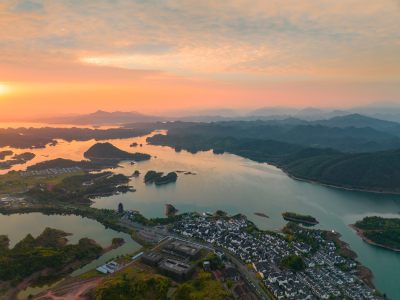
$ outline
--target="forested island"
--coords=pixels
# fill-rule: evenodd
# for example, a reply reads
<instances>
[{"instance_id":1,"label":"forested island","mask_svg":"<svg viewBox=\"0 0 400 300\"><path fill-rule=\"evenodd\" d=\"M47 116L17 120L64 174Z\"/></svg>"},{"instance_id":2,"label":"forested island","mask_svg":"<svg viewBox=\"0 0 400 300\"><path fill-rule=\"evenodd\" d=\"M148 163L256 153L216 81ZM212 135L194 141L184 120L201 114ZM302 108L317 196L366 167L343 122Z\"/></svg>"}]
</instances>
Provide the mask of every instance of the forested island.
<instances>
[{"instance_id":1,"label":"forested island","mask_svg":"<svg viewBox=\"0 0 400 300\"><path fill-rule=\"evenodd\" d=\"M3 169L10 169L12 166L20 164L23 164L31 160L37 156L33 153L29 152L23 152L25 153L17 154L16 154L13 156L8 160L0 162L0 170ZM12 151L11 154L7 151L4 152L6 152L5 156L3 151L3 157L5 157L12 154ZM0 155L1 157L1 153Z\"/></svg>"},{"instance_id":2,"label":"forested island","mask_svg":"<svg viewBox=\"0 0 400 300\"><path fill-rule=\"evenodd\" d=\"M106 142L107 143L97 143L92 146L84 153L84 157L93 161L102 160L110 160L117 161L128 160L141 161L148 160L152 157L150 155L143 153L132 153L124 151L116 147L110 143Z\"/></svg>"},{"instance_id":3,"label":"forested island","mask_svg":"<svg viewBox=\"0 0 400 300\"><path fill-rule=\"evenodd\" d=\"M315 225L319 223L315 218L309 215L303 215L291 212L285 212L281 214L286 221L290 221L303 224L306 225L311 225L311 226Z\"/></svg>"},{"instance_id":4,"label":"forested island","mask_svg":"<svg viewBox=\"0 0 400 300\"><path fill-rule=\"evenodd\" d=\"M366 242L370 244L388 249L395 251L400 252L400 218L384 218L376 216L371 217L367 217L357 222L351 226L355 229L360 237Z\"/></svg>"},{"instance_id":5,"label":"forested island","mask_svg":"<svg viewBox=\"0 0 400 300\"><path fill-rule=\"evenodd\" d=\"M13 153L13 151L7 150L3 150L5 151L0 151L0 160L4 160L7 156L11 156Z\"/></svg>"},{"instance_id":6,"label":"forested island","mask_svg":"<svg viewBox=\"0 0 400 300\"><path fill-rule=\"evenodd\" d=\"M153 183L157 185L162 185L176 182L178 177L176 173L177 172L170 172L167 174L165 176L163 172L158 172L153 170L149 170L145 175L144 178L144 182L148 184L152 184Z\"/></svg>"}]
</instances>

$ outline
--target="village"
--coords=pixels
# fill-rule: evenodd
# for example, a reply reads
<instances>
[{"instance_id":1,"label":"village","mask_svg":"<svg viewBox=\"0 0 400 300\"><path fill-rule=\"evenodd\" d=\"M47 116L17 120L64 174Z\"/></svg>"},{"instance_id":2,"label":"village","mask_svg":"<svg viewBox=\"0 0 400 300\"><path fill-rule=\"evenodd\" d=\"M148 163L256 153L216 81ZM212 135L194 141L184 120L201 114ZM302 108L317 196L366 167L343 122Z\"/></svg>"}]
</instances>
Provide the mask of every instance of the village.
<instances>
[{"instance_id":1,"label":"village","mask_svg":"<svg viewBox=\"0 0 400 300\"><path fill-rule=\"evenodd\" d=\"M249 232L248 228L252 225L244 216L225 218L215 218L190 214L180 221L173 224L172 232L187 238L201 240L239 258L245 263L252 266L260 279L271 294L278 299L314 299L318 298L323 299L337 298L341 297L355 299L381 299L375 292L356 276L356 262L350 259L339 256L334 242L325 240L319 230L304 230L308 236L318 242L318 251L313 251L311 246L299 241L288 242L280 233L254 232ZM297 271L282 267L281 263L283 259L291 256L301 257L304 262L304 268Z\"/></svg>"}]
</instances>

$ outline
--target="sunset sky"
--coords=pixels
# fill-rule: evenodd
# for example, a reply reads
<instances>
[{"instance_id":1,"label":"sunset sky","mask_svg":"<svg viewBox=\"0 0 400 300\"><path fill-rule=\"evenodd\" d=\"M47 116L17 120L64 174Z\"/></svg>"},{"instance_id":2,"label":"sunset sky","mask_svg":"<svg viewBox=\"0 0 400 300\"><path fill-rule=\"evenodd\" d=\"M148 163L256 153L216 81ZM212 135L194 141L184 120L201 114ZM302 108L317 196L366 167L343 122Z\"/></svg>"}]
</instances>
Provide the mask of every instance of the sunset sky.
<instances>
[{"instance_id":1,"label":"sunset sky","mask_svg":"<svg viewBox=\"0 0 400 300\"><path fill-rule=\"evenodd\" d=\"M84 113L99 109L110 110L133 110L149 113L163 113L177 110L219 108L255 108L265 106L297 106L347 107L379 102L400 103L400 0L253 0L249 1L235 0L224 1L188 0L1 0L0 5L0 118L27 117L55 114Z\"/></svg>"}]
</instances>

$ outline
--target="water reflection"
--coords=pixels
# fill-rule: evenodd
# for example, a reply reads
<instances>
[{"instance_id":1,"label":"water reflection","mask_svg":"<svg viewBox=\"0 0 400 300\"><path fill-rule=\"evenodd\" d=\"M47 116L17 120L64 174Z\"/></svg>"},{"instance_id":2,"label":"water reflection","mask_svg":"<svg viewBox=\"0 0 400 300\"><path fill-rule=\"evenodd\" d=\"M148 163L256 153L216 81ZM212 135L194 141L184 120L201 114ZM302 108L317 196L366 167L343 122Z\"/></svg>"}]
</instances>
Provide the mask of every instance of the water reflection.
<instances>
[{"instance_id":1,"label":"water reflection","mask_svg":"<svg viewBox=\"0 0 400 300\"><path fill-rule=\"evenodd\" d=\"M400 288L397 281L400 276L400 258L399 254L365 244L348 226L357 220L369 215L379 215L387 217L399 217L400 201L398 196L366 193L334 189L291 179L278 169L270 165L257 163L229 154L216 155L211 152L203 152L192 154L185 151L175 152L172 148L147 145L145 143L146 136L122 140L110 140L114 145L127 151L139 151L153 155L153 159L132 165L128 161L115 171L129 176L136 170L141 171L141 176L130 179L137 192L95 199L95 208L116 208L119 202L123 203L125 208L138 210L148 217L156 217L163 216L165 203L171 203L182 212L189 211L214 211L221 208L231 214L244 213L261 228L278 230L286 224L281 216L281 212L288 211L310 214L318 219L320 228L339 231L345 240L359 254L359 260L374 271L376 286L394 299L400 299ZM61 157L78 160L83 158L83 152L97 141L92 140L84 142L61 142L54 147L34 150L41 154L31 164L43 160ZM188 175L180 174L177 183L159 187L147 186L143 183L143 176L148 169L167 172L177 170L193 171L198 175ZM255 211L267 214L271 218L264 218L254 215ZM133 141L144 146L134 148L129 147ZM19 226L16 221L13 226Z\"/></svg>"}]
</instances>

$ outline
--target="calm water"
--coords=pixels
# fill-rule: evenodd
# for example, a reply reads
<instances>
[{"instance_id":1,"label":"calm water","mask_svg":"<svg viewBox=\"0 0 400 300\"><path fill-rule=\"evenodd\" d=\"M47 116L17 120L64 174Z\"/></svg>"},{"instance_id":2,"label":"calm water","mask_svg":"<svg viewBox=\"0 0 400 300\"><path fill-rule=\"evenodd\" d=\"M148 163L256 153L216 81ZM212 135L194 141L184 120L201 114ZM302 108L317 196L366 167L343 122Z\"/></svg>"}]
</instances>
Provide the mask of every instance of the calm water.
<instances>
[{"instance_id":1,"label":"calm water","mask_svg":"<svg viewBox=\"0 0 400 300\"><path fill-rule=\"evenodd\" d=\"M191 154L184 151L178 153L167 147L145 145L134 149L128 147L133 141L144 143L145 137L110 141L115 145L128 151L140 151L148 153L156 157L132 166L128 163L124 163L114 171L129 175L138 169L142 174L139 178L134 178L131 183L137 190L136 192L104 198L95 199L95 208L116 208L121 201L126 209L137 209L148 217L164 216L164 204L171 203L182 212L189 211L213 211L221 209L231 213L244 213L261 228L277 230L283 227L285 223L281 216L283 211L291 211L313 215L320 221L319 228L335 230L342 234L342 239L349 243L352 249L356 251L361 262L372 270L375 276L374 282L379 289L387 294L393 299L400 299L400 254L365 244L348 225L368 215L379 215L387 217L400 217L400 197L339 190L292 180L277 168L264 164L257 163L229 154L215 155L210 152ZM33 150L39 155L31 163L57 157L76 159L83 159L82 153L96 141L63 143L43 150ZM165 172L179 170L196 172L198 175L186 175L180 174L177 183L161 187L149 186L144 185L142 176L149 169ZM0 232L12 233L18 230L20 216L12 216L13 222L5 221L4 217L0 217ZM23 228L22 232L41 231L48 217L37 215L34 227ZM254 215L255 211L269 215L268 219ZM80 227L81 234L85 235L86 227ZM54 216L52 220L57 224L60 217ZM100 233L95 239L100 238Z\"/></svg>"},{"instance_id":2,"label":"calm water","mask_svg":"<svg viewBox=\"0 0 400 300\"><path fill-rule=\"evenodd\" d=\"M68 236L69 243L76 244L81 238L86 237L93 239L103 247L110 247L113 237L119 237L124 238L125 244L118 248L110 251L89 264L74 272L72 275L77 276L98 266L117 256L135 252L142 247L132 239L128 234L116 232L110 229L106 229L103 225L93 220L72 215L68 216L64 216L56 215L48 216L38 213L30 213L8 216L0 215L0 234L8 235L10 239L10 247L12 247L29 233L36 237L47 227L59 229L72 234L71 236ZM19 299L26 299L29 294L36 295L45 288L37 287L35 288L29 288L19 294Z\"/></svg>"}]
</instances>

